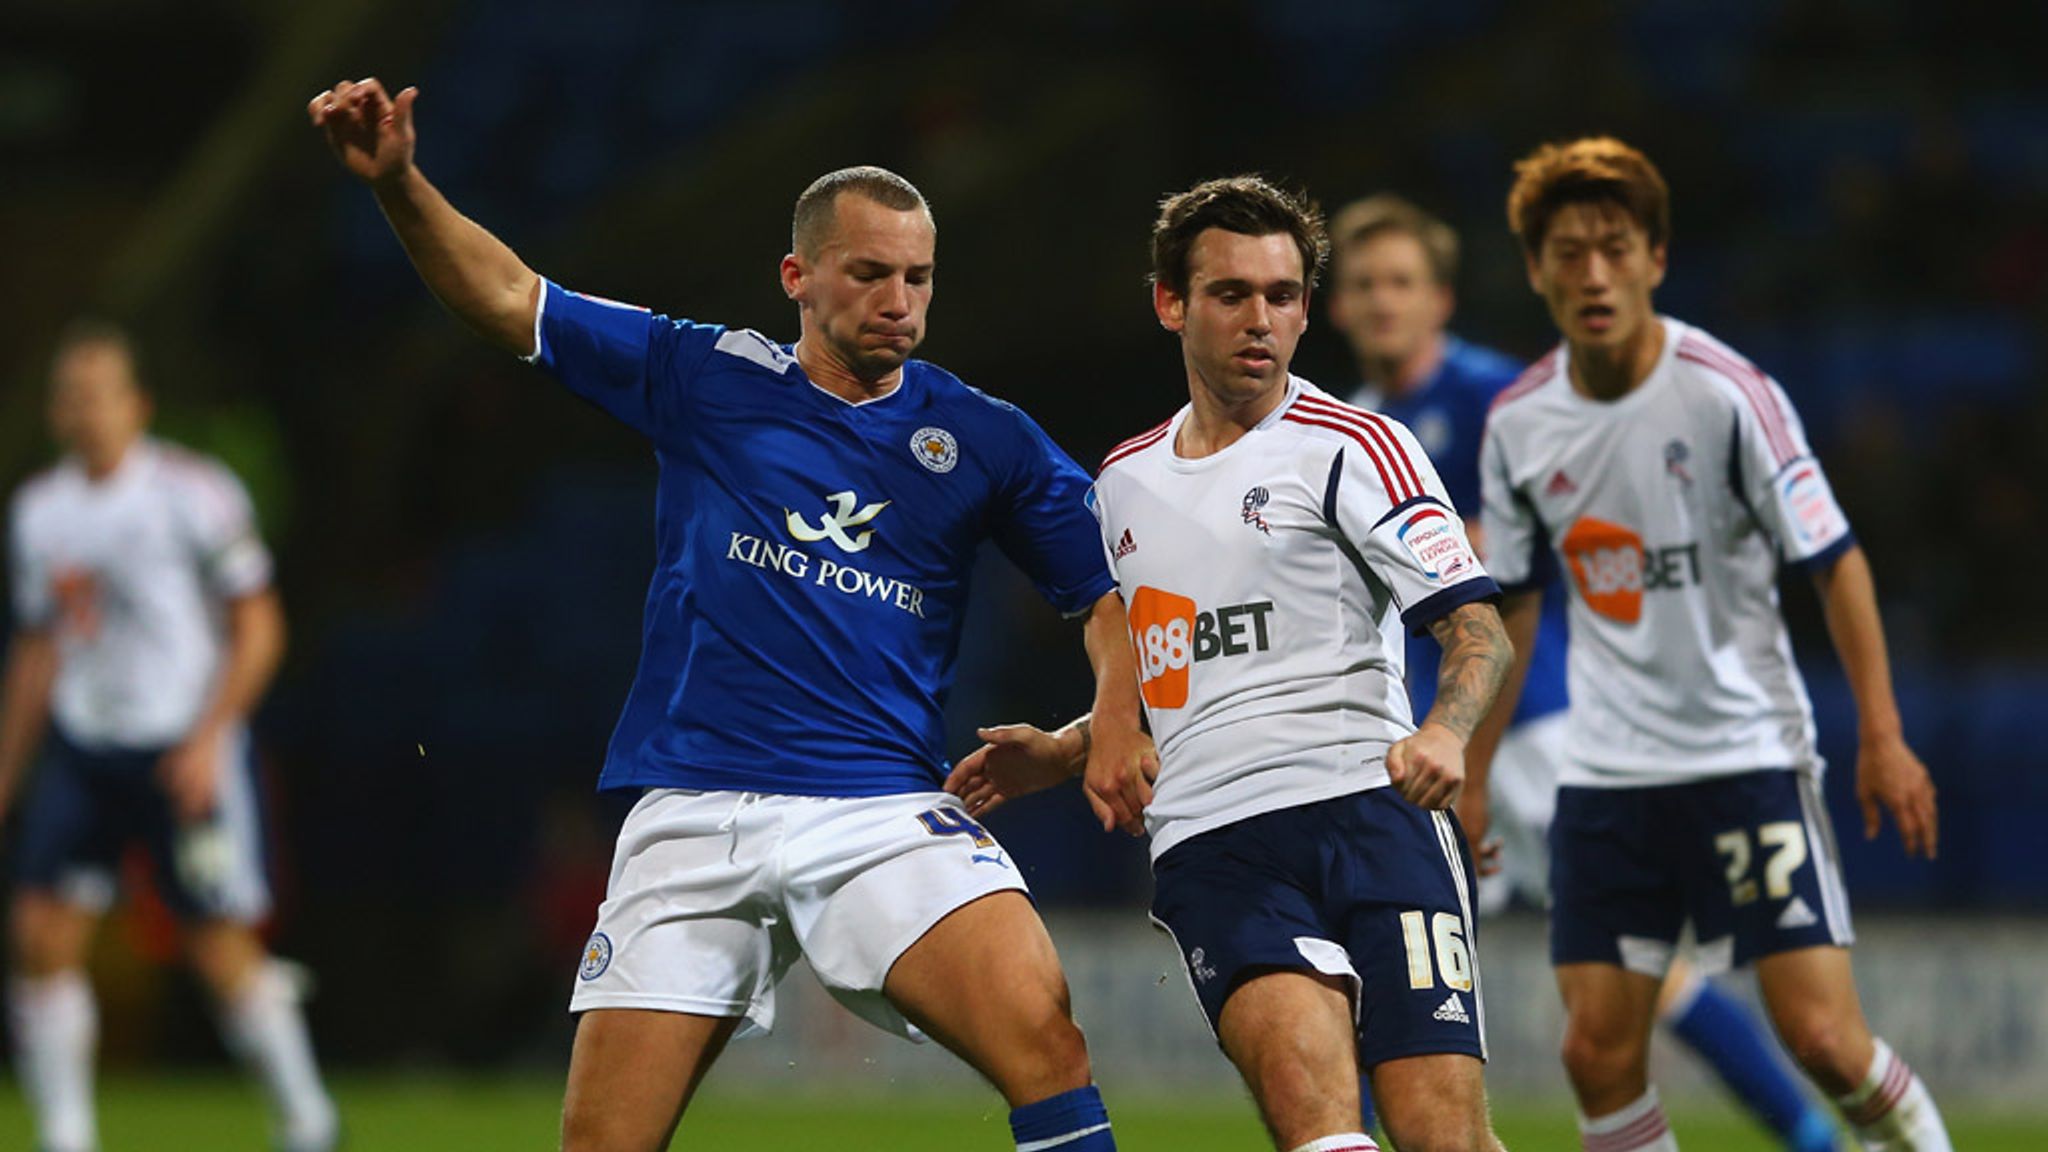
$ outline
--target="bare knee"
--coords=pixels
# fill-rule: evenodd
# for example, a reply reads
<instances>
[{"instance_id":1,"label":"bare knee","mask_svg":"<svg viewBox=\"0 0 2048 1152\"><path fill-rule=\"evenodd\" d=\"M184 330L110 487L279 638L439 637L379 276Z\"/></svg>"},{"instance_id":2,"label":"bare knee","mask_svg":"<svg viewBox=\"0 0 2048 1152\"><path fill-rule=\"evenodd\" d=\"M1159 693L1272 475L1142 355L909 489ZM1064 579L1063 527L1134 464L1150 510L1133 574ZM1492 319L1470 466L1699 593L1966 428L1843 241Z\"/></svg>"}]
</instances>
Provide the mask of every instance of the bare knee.
<instances>
[{"instance_id":1,"label":"bare knee","mask_svg":"<svg viewBox=\"0 0 2048 1152\"><path fill-rule=\"evenodd\" d=\"M1016 1043L1003 1045L1012 1055L1001 1061L1001 1068L991 1069L989 1075L1006 1098L1019 1105L1045 1099L1089 1084L1093 1078L1085 1037L1070 1016L1063 982L1057 997L1048 996L1011 1030Z\"/></svg>"},{"instance_id":2,"label":"bare knee","mask_svg":"<svg viewBox=\"0 0 2048 1152\"><path fill-rule=\"evenodd\" d=\"M97 919L94 914L41 893L24 893L14 900L10 926L11 943L17 975L29 978L44 978L83 967L93 925Z\"/></svg>"},{"instance_id":3,"label":"bare knee","mask_svg":"<svg viewBox=\"0 0 2048 1152\"><path fill-rule=\"evenodd\" d=\"M1383 1117L1389 1141L1403 1152L1491 1152L1495 1143L1482 1109L1435 1108L1423 1112L1420 1116L1404 1115L1398 1121L1391 1115Z\"/></svg>"},{"instance_id":4,"label":"bare knee","mask_svg":"<svg viewBox=\"0 0 2048 1152\"><path fill-rule=\"evenodd\" d=\"M1803 1070L1832 1095L1841 1095L1854 1089L1868 1067L1872 1046L1867 1029L1860 1020L1846 1021L1821 1013L1795 1014L1778 1020L1780 1037L1788 1051Z\"/></svg>"},{"instance_id":5,"label":"bare knee","mask_svg":"<svg viewBox=\"0 0 2048 1152\"><path fill-rule=\"evenodd\" d=\"M1624 1090L1639 1083L1647 1083L1647 1041L1633 1030L1589 1020L1574 1020L1568 1023L1560 1054L1569 1077L1583 1099L1590 1093L1605 1094Z\"/></svg>"},{"instance_id":6,"label":"bare knee","mask_svg":"<svg viewBox=\"0 0 2048 1152\"><path fill-rule=\"evenodd\" d=\"M186 955L194 970L218 1001L229 1002L246 988L268 959L268 953L254 929L247 925L229 922L211 922L193 926L186 931L185 946Z\"/></svg>"}]
</instances>

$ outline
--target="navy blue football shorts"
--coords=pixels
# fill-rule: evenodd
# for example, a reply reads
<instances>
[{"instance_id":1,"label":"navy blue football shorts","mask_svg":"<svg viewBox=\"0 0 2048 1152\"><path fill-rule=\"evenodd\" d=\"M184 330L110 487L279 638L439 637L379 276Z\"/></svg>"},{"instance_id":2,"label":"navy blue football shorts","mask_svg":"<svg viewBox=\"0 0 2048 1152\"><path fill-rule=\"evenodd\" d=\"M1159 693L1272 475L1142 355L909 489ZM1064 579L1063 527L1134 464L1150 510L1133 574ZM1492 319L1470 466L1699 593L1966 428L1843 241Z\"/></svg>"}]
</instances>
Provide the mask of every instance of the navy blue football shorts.
<instances>
[{"instance_id":1,"label":"navy blue football shorts","mask_svg":"<svg viewBox=\"0 0 2048 1152\"><path fill-rule=\"evenodd\" d=\"M87 750L52 730L19 812L13 862L15 882L95 912L112 904L121 855L139 844L149 856L155 888L167 906L182 919L260 920L270 909L261 807L246 736L238 731L224 741L215 812L202 823L180 824L156 773L162 749Z\"/></svg>"},{"instance_id":2,"label":"navy blue football shorts","mask_svg":"<svg viewBox=\"0 0 2048 1152\"><path fill-rule=\"evenodd\" d=\"M1760 770L1708 781L1653 787L1561 787L1551 833L1552 963L1607 963L1661 979L1688 922L1696 942L1695 963L1707 973L1745 965L1759 957L1812 946L1848 946L1854 939L1832 829L1815 778L1790 770Z\"/></svg>"},{"instance_id":3,"label":"navy blue football shorts","mask_svg":"<svg viewBox=\"0 0 2048 1152\"><path fill-rule=\"evenodd\" d=\"M1474 876L1462 833L1451 813L1423 811L1386 786L1333 799L1256 815L1178 843L1156 861L1153 919L1173 937L1213 1032L1230 995L1248 979L1276 970L1310 971L1345 978L1351 985L1361 1069L1404 1056L1455 1053L1485 1059L1483 1020L1471 905Z\"/></svg>"}]
</instances>

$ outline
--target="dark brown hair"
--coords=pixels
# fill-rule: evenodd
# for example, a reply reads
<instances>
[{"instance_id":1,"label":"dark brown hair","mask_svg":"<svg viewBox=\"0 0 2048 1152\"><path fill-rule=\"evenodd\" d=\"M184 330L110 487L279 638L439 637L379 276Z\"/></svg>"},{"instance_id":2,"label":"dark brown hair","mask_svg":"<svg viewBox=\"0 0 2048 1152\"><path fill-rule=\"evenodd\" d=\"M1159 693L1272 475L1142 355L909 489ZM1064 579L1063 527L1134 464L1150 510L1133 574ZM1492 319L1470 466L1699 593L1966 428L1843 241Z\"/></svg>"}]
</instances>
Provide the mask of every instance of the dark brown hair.
<instances>
[{"instance_id":1,"label":"dark brown hair","mask_svg":"<svg viewBox=\"0 0 2048 1152\"><path fill-rule=\"evenodd\" d=\"M1186 295L1190 274L1189 253L1197 237L1210 227L1254 237L1283 233L1290 236L1300 252L1305 286L1313 287L1328 256L1329 244L1320 208L1304 194L1285 191L1259 176L1245 175L1209 180L1162 200L1151 238L1152 280L1179 295Z\"/></svg>"},{"instance_id":2,"label":"dark brown hair","mask_svg":"<svg viewBox=\"0 0 2048 1152\"><path fill-rule=\"evenodd\" d=\"M1506 201L1509 225L1529 254L1539 253L1551 221L1562 206L1575 203L1609 203L1620 207L1644 229L1651 247L1663 247L1669 239L1669 191L1660 173L1644 154L1613 137L1588 137L1566 142L1543 145L1515 164L1516 178Z\"/></svg>"}]
</instances>

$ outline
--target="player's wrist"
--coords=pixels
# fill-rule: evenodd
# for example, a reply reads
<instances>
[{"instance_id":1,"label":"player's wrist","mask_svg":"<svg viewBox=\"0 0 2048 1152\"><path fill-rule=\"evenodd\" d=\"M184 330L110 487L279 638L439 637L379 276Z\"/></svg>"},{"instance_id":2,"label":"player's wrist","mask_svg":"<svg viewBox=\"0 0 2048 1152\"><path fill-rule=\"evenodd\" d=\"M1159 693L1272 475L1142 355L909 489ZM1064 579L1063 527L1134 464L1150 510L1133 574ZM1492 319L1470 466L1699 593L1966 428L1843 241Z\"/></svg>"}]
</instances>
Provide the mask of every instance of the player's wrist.
<instances>
[{"instance_id":1,"label":"player's wrist","mask_svg":"<svg viewBox=\"0 0 2048 1152\"><path fill-rule=\"evenodd\" d=\"M1083 715L1059 729L1053 734L1060 754L1071 776L1082 775L1086 769L1093 742L1092 729L1092 715Z\"/></svg>"}]
</instances>

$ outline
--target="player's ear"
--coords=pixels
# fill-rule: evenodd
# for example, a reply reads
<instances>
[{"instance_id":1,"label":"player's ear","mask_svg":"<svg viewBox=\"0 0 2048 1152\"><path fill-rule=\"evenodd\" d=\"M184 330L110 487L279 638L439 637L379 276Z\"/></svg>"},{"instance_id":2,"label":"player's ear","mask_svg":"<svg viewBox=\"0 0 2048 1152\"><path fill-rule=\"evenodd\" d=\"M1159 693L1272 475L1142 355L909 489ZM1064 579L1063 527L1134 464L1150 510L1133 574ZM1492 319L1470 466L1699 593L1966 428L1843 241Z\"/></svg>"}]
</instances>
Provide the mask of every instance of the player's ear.
<instances>
[{"instance_id":1,"label":"player's ear","mask_svg":"<svg viewBox=\"0 0 2048 1152\"><path fill-rule=\"evenodd\" d=\"M1162 326L1169 331L1179 333L1185 328L1185 298L1174 292L1162 282L1154 282L1153 289L1155 313Z\"/></svg>"},{"instance_id":2,"label":"player's ear","mask_svg":"<svg viewBox=\"0 0 2048 1152\"><path fill-rule=\"evenodd\" d=\"M1668 246L1664 244L1659 244L1651 247L1649 255L1652 269L1649 287L1654 289L1660 286L1664 280L1668 265Z\"/></svg>"},{"instance_id":3,"label":"player's ear","mask_svg":"<svg viewBox=\"0 0 2048 1152\"><path fill-rule=\"evenodd\" d=\"M786 297L801 304L804 300L805 282L808 272L805 262L795 253L785 254L780 264L779 271L781 283Z\"/></svg>"},{"instance_id":4,"label":"player's ear","mask_svg":"<svg viewBox=\"0 0 2048 1152\"><path fill-rule=\"evenodd\" d=\"M1539 259L1537 254L1524 248L1524 252L1527 280L1532 291L1539 295L1543 295L1544 291Z\"/></svg>"}]
</instances>

